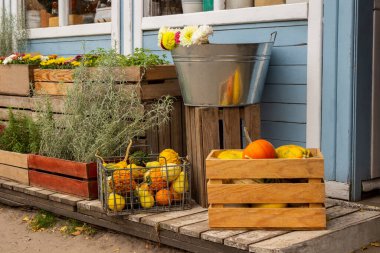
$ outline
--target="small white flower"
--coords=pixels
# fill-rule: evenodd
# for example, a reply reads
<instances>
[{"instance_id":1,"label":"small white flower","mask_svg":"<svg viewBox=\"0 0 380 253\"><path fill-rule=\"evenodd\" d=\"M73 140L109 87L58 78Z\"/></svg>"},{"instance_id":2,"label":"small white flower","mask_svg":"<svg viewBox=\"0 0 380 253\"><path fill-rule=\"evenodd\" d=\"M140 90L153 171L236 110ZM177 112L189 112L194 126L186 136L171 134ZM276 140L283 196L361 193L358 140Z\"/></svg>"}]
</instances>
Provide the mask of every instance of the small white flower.
<instances>
[{"instance_id":1,"label":"small white flower","mask_svg":"<svg viewBox=\"0 0 380 253\"><path fill-rule=\"evenodd\" d=\"M202 25L195 31L191 39L192 43L193 44L198 45L206 43L208 43L208 37L213 34L213 28L207 25Z\"/></svg>"},{"instance_id":2,"label":"small white flower","mask_svg":"<svg viewBox=\"0 0 380 253\"><path fill-rule=\"evenodd\" d=\"M49 57L47 56L41 56L41 61L45 61L49 60Z\"/></svg>"},{"instance_id":3,"label":"small white flower","mask_svg":"<svg viewBox=\"0 0 380 253\"><path fill-rule=\"evenodd\" d=\"M3 64L6 65L12 62L14 57L17 57L15 56L17 55L13 54L9 56L4 59Z\"/></svg>"}]
</instances>

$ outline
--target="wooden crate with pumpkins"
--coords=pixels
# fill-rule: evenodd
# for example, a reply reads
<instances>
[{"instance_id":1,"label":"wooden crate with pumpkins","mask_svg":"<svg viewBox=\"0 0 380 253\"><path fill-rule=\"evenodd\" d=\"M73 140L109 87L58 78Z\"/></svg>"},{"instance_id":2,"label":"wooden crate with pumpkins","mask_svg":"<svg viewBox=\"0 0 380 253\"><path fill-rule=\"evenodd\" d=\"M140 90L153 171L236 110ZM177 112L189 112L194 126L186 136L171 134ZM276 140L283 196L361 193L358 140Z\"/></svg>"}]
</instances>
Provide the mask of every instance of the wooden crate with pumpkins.
<instances>
[{"instance_id":1,"label":"wooden crate with pumpkins","mask_svg":"<svg viewBox=\"0 0 380 253\"><path fill-rule=\"evenodd\" d=\"M261 139L250 143L244 150L212 150L206 160L206 176L208 180L207 186L209 207L209 227L214 228L258 228L304 230L311 229L326 229L326 213L324 205L325 197L325 186L323 182L324 172L324 158L319 149L307 149L294 145L285 145L275 149L270 142Z\"/></svg>"}]
</instances>

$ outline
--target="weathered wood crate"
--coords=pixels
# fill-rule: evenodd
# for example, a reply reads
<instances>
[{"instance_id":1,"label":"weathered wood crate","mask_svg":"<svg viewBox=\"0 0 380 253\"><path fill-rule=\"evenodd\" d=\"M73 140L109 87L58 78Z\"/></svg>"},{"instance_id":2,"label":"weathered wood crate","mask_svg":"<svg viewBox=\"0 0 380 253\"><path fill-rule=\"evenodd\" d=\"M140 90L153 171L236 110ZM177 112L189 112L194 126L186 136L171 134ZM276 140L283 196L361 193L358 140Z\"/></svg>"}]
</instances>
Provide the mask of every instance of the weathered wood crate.
<instances>
[{"instance_id":1,"label":"weathered wood crate","mask_svg":"<svg viewBox=\"0 0 380 253\"><path fill-rule=\"evenodd\" d=\"M180 96L180 90L176 74L175 65L163 65L161 66L156 66L145 69L137 66L118 68L114 68L115 80L117 82L127 82L133 84L141 81L141 85L140 93L142 100L146 100L155 99L164 95ZM74 70L70 69L36 69L34 72L34 93L38 95L46 95L63 96L67 94L67 90L73 85L74 74Z\"/></svg>"},{"instance_id":2,"label":"weathered wood crate","mask_svg":"<svg viewBox=\"0 0 380 253\"><path fill-rule=\"evenodd\" d=\"M0 94L12 95L21 96L30 96L31 92L30 88L33 81L33 72L34 66L18 64L12 64L8 65L0 65Z\"/></svg>"},{"instance_id":3,"label":"weathered wood crate","mask_svg":"<svg viewBox=\"0 0 380 253\"><path fill-rule=\"evenodd\" d=\"M205 160L212 149L239 149L243 148L243 135L242 127L245 126L253 140L260 138L260 105L251 105L251 106L228 108L196 107L185 107L186 123L186 127L187 151L192 169L192 196L195 201L203 207L207 208L207 192Z\"/></svg>"},{"instance_id":4,"label":"weathered wood crate","mask_svg":"<svg viewBox=\"0 0 380 253\"><path fill-rule=\"evenodd\" d=\"M29 185L28 166L28 155L19 153L0 150L0 177L6 178L24 184Z\"/></svg>"},{"instance_id":5,"label":"weathered wood crate","mask_svg":"<svg viewBox=\"0 0 380 253\"><path fill-rule=\"evenodd\" d=\"M97 167L96 163L84 163L36 155L31 154L28 157L29 175L30 185L41 187L59 192L67 193L71 195L74 195L88 199L95 199L98 197L97 174Z\"/></svg>"},{"instance_id":6,"label":"weathered wood crate","mask_svg":"<svg viewBox=\"0 0 380 253\"><path fill-rule=\"evenodd\" d=\"M224 160L216 158L221 150L213 150L207 158L206 163L206 172L208 181L209 223L210 228L251 228L285 229L294 230L321 229L326 228L326 213L324 205L325 197L325 186L323 182L324 172L324 161L322 153L317 149L311 149L312 157L304 159L250 159ZM274 183L240 183L234 184L232 180L246 180L248 179L276 179L282 181ZM286 208L262 208L256 204L272 204L288 204ZM246 207L244 204L255 205L256 207ZM237 206L243 203L243 207Z\"/></svg>"}]
</instances>

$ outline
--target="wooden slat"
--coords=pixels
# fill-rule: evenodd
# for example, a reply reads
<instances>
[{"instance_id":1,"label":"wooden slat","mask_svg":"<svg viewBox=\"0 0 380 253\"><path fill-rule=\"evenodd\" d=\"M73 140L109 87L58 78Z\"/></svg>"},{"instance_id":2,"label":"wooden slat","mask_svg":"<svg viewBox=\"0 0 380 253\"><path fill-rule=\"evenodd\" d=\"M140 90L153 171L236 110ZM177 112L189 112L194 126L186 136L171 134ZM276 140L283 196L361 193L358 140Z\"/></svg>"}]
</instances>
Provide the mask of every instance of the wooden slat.
<instances>
[{"instance_id":1,"label":"wooden slat","mask_svg":"<svg viewBox=\"0 0 380 253\"><path fill-rule=\"evenodd\" d=\"M30 83L33 79L32 74L32 67L27 65L17 64L13 64L9 65L0 65L0 94L12 95L25 96L30 96Z\"/></svg>"},{"instance_id":2,"label":"wooden slat","mask_svg":"<svg viewBox=\"0 0 380 253\"><path fill-rule=\"evenodd\" d=\"M223 244L224 239L228 238L232 236L240 234L246 232L246 230L238 230L234 229L236 230L213 230L207 231L201 234L201 238L204 240L213 242L221 244Z\"/></svg>"},{"instance_id":3,"label":"wooden slat","mask_svg":"<svg viewBox=\"0 0 380 253\"><path fill-rule=\"evenodd\" d=\"M321 179L310 179L308 180L309 184L316 185L320 185L322 181ZM309 207L312 208L319 208L323 207L323 204L317 203L311 203L310 201ZM324 188L324 185L323 186Z\"/></svg>"},{"instance_id":4,"label":"wooden slat","mask_svg":"<svg viewBox=\"0 0 380 253\"><path fill-rule=\"evenodd\" d=\"M255 243L275 237L281 235L288 233L290 232L286 231L274 231L254 230L256 231L252 231L244 233L229 237L224 240L224 244L228 246L238 248L244 250L248 250L249 244L251 244Z\"/></svg>"},{"instance_id":5,"label":"wooden slat","mask_svg":"<svg viewBox=\"0 0 380 253\"><path fill-rule=\"evenodd\" d=\"M202 233L207 231L211 229L209 228L208 224L208 220L206 221L204 221L196 223L189 225L184 226L179 229L180 234L186 235L191 237L200 238L201 234Z\"/></svg>"},{"instance_id":6,"label":"wooden slat","mask_svg":"<svg viewBox=\"0 0 380 253\"><path fill-rule=\"evenodd\" d=\"M28 170L26 169L12 166L3 164L0 164L0 177L10 179L23 184L29 185L29 181Z\"/></svg>"},{"instance_id":7,"label":"wooden slat","mask_svg":"<svg viewBox=\"0 0 380 253\"><path fill-rule=\"evenodd\" d=\"M224 108L223 111L223 135L224 149L237 149L242 148L241 143L241 132L240 115L239 108Z\"/></svg>"},{"instance_id":8,"label":"wooden slat","mask_svg":"<svg viewBox=\"0 0 380 253\"><path fill-rule=\"evenodd\" d=\"M183 156L187 155L184 152L183 148L184 142L183 134L184 128L183 130L184 125L182 121L182 102L183 101L179 100L175 102L174 101L173 110L171 113L170 125L170 129L171 147L175 150L181 155L179 156Z\"/></svg>"},{"instance_id":9,"label":"wooden slat","mask_svg":"<svg viewBox=\"0 0 380 253\"><path fill-rule=\"evenodd\" d=\"M209 205L210 204L212 204L212 207L218 208L222 208L225 206L222 204L218 204L220 203L224 203L224 201L222 202L215 201L215 197L214 199L215 193L215 187L213 186L219 187L223 187L223 180L219 180L211 179L208 182L207 188L208 194L207 192L208 198ZM218 195L220 194L218 193L217 193ZM227 201L226 203L228 203Z\"/></svg>"},{"instance_id":10,"label":"wooden slat","mask_svg":"<svg viewBox=\"0 0 380 253\"><path fill-rule=\"evenodd\" d=\"M180 227L185 226L191 224L197 223L202 221L206 221L208 218L208 213L209 212L205 211L203 212L194 214L166 221L160 223L160 228L175 232L179 232Z\"/></svg>"},{"instance_id":11,"label":"wooden slat","mask_svg":"<svg viewBox=\"0 0 380 253\"><path fill-rule=\"evenodd\" d=\"M317 207L322 207L325 197L325 189L324 184L320 183L319 184L299 183L283 183L247 184L208 184L208 199L209 203L226 204L251 203L322 203ZM213 179L208 182L214 181Z\"/></svg>"},{"instance_id":12,"label":"wooden slat","mask_svg":"<svg viewBox=\"0 0 380 253\"><path fill-rule=\"evenodd\" d=\"M34 81L39 82L67 82L69 83L73 82L73 76L74 70L70 69L35 69L34 72Z\"/></svg>"},{"instance_id":13,"label":"wooden slat","mask_svg":"<svg viewBox=\"0 0 380 253\"><path fill-rule=\"evenodd\" d=\"M260 138L261 134L261 126L260 105L257 104L253 105L247 106L243 108L243 123L245 127L246 127L251 139L256 140Z\"/></svg>"},{"instance_id":14,"label":"wooden slat","mask_svg":"<svg viewBox=\"0 0 380 253\"><path fill-rule=\"evenodd\" d=\"M56 191L66 193L80 197L90 199L97 198L98 194L97 180L85 181L70 178L41 172L32 170L29 170L29 177L30 185L37 186Z\"/></svg>"},{"instance_id":15,"label":"wooden slat","mask_svg":"<svg viewBox=\"0 0 380 253\"><path fill-rule=\"evenodd\" d=\"M195 108L194 117L194 138L192 143L195 156L193 162L193 170L197 170L196 178L193 179L198 181L198 202L201 206L206 207L207 205L207 188L204 175L205 175L205 166L203 154L203 135L202 118L203 108Z\"/></svg>"},{"instance_id":16,"label":"wooden slat","mask_svg":"<svg viewBox=\"0 0 380 253\"><path fill-rule=\"evenodd\" d=\"M16 167L24 168L27 169L28 167L28 155L19 153L0 150L0 164L4 164Z\"/></svg>"},{"instance_id":17,"label":"wooden slat","mask_svg":"<svg viewBox=\"0 0 380 253\"><path fill-rule=\"evenodd\" d=\"M170 124L168 123L166 123L158 127L158 132L159 150L161 151L168 148L173 148L171 145L171 135Z\"/></svg>"},{"instance_id":18,"label":"wooden slat","mask_svg":"<svg viewBox=\"0 0 380 253\"><path fill-rule=\"evenodd\" d=\"M48 100L50 103L52 112L57 113L63 113L64 103L64 97L60 96L53 97L53 96L46 97L44 96L38 96L38 95L30 98L30 105L28 108L35 111L40 110L40 108L44 108L43 107Z\"/></svg>"},{"instance_id":19,"label":"wooden slat","mask_svg":"<svg viewBox=\"0 0 380 253\"><path fill-rule=\"evenodd\" d=\"M175 65L163 65L159 66L154 66L150 67L146 70L145 79L146 80L155 80L168 79L172 79L177 78L177 75Z\"/></svg>"},{"instance_id":20,"label":"wooden slat","mask_svg":"<svg viewBox=\"0 0 380 253\"><path fill-rule=\"evenodd\" d=\"M30 154L28 157L28 168L33 169L44 171L51 173L55 173L83 179L97 179L97 166L95 162L91 163L84 163L55 158L38 155Z\"/></svg>"},{"instance_id":21,"label":"wooden slat","mask_svg":"<svg viewBox=\"0 0 380 253\"><path fill-rule=\"evenodd\" d=\"M213 228L285 228L290 229L324 229L326 226L326 214L324 208L276 208L278 209L270 208L211 208L209 210L209 226Z\"/></svg>"},{"instance_id":22,"label":"wooden slat","mask_svg":"<svg viewBox=\"0 0 380 253\"><path fill-rule=\"evenodd\" d=\"M48 95L59 96L63 96L67 95L67 91L73 86L73 83L64 83L46 82L35 82L34 87L34 93L37 95Z\"/></svg>"},{"instance_id":23,"label":"wooden slat","mask_svg":"<svg viewBox=\"0 0 380 253\"><path fill-rule=\"evenodd\" d=\"M23 109L29 109L30 107L30 99L29 97L11 96L0 95L0 107L10 108Z\"/></svg>"},{"instance_id":24,"label":"wooden slat","mask_svg":"<svg viewBox=\"0 0 380 253\"><path fill-rule=\"evenodd\" d=\"M0 120L9 121L9 109L7 108L0 108ZM33 113L29 110L21 110L13 109L12 112L16 115L20 115L31 116L31 113Z\"/></svg>"},{"instance_id":25,"label":"wooden slat","mask_svg":"<svg viewBox=\"0 0 380 253\"><path fill-rule=\"evenodd\" d=\"M181 96L181 93L178 81L179 80L175 79L173 80L166 80L165 82L156 84L150 84L142 85L141 88L141 98L144 100L158 99L162 97L163 96L169 95L173 97L177 97Z\"/></svg>"},{"instance_id":26,"label":"wooden slat","mask_svg":"<svg viewBox=\"0 0 380 253\"><path fill-rule=\"evenodd\" d=\"M324 160L319 158L297 159L254 159L250 160L246 159L232 160L224 160L213 158L216 151L213 151L206 160L207 171L206 171L208 179L236 179L259 178L304 178L323 178L324 174Z\"/></svg>"},{"instance_id":27,"label":"wooden slat","mask_svg":"<svg viewBox=\"0 0 380 253\"><path fill-rule=\"evenodd\" d=\"M182 211L170 212L165 212L158 214L148 216L141 219L141 223L152 226L156 226L157 225L161 222L166 221L177 218L179 218L190 215L206 211L207 210L198 206L197 207L193 207L192 209Z\"/></svg>"}]
</instances>

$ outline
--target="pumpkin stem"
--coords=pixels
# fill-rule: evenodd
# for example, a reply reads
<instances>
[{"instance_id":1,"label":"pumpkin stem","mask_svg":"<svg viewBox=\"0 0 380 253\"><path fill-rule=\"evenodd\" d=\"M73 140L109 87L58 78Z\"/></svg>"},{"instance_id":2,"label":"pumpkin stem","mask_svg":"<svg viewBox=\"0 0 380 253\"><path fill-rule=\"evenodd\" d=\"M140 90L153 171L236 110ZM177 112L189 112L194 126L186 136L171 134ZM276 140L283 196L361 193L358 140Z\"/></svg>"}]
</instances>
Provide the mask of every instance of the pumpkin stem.
<instances>
[{"instance_id":1,"label":"pumpkin stem","mask_svg":"<svg viewBox=\"0 0 380 253\"><path fill-rule=\"evenodd\" d=\"M102 162L104 165L105 163L104 159L100 156L98 154L98 149L95 154L95 157L99 158Z\"/></svg>"},{"instance_id":2,"label":"pumpkin stem","mask_svg":"<svg viewBox=\"0 0 380 253\"><path fill-rule=\"evenodd\" d=\"M123 160L125 162L127 162L131 146L132 146L132 140L130 140L130 141L127 148L125 156Z\"/></svg>"},{"instance_id":3,"label":"pumpkin stem","mask_svg":"<svg viewBox=\"0 0 380 253\"><path fill-rule=\"evenodd\" d=\"M252 140L249 135L248 131L246 127L242 128L244 129L244 135L246 139L246 140L248 143L248 144L252 142Z\"/></svg>"}]
</instances>

